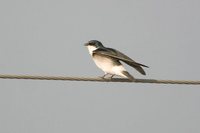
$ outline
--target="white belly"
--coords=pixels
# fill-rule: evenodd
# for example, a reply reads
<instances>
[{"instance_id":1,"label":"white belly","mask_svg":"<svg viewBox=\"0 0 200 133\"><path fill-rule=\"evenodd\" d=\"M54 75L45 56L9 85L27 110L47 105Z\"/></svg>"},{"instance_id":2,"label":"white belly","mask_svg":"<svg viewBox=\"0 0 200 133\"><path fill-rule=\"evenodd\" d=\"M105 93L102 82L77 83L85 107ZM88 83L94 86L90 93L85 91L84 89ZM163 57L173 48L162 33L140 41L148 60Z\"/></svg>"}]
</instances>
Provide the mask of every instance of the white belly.
<instances>
[{"instance_id":1,"label":"white belly","mask_svg":"<svg viewBox=\"0 0 200 133\"><path fill-rule=\"evenodd\" d=\"M96 65L106 73L113 74L121 76L125 77L124 76L122 73L122 71L126 71L124 67L122 65L118 65L118 66L113 63L112 59L104 57L98 56L96 56L93 58Z\"/></svg>"},{"instance_id":2,"label":"white belly","mask_svg":"<svg viewBox=\"0 0 200 133\"><path fill-rule=\"evenodd\" d=\"M123 77L127 77L123 74L122 75L122 71L126 71L124 67L121 65L114 65L113 61L109 58L104 57L96 55L95 56L93 59L96 65L102 70L106 73L111 74L118 75ZM87 46L89 51L90 55L93 56L93 51L97 49L98 48L96 48L93 46Z\"/></svg>"}]
</instances>

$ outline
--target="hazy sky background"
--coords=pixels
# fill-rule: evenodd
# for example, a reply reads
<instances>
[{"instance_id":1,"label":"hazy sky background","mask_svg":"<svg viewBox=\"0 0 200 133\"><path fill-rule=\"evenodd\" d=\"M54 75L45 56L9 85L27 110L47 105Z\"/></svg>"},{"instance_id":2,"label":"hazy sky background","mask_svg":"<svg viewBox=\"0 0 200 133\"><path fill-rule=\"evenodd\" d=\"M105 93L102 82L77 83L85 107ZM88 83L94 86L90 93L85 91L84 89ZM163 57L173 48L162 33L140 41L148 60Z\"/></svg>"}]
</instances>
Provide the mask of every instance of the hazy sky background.
<instances>
[{"instance_id":1,"label":"hazy sky background","mask_svg":"<svg viewBox=\"0 0 200 133\"><path fill-rule=\"evenodd\" d=\"M142 76L133 69L127 66L127 68L131 74L138 78L170 79L189 80L200 80L200 63L199 59L200 55L199 51L200 47L200 0L136 0L86 0L82 1L68 0L34 0L30 1L24 0L0 0L0 74L18 74L66 76L100 76L104 73L96 67L83 44L89 40L94 39L100 40L106 46L120 50L139 62L150 66L146 71L148 76ZM5 80L0 79L0 133L7 133L105 133L200 133L200 86L143 84L125 83L66 82L60 81Z\"/></svg>"}]
</instances>

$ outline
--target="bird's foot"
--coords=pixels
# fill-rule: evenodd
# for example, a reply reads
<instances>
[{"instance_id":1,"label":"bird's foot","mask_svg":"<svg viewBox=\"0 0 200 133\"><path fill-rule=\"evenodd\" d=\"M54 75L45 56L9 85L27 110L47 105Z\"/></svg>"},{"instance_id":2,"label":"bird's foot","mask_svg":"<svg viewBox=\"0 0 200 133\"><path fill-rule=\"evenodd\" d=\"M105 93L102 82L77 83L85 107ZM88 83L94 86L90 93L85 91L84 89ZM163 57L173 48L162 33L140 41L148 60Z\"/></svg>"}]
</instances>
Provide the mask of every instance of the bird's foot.
<instances>
[{"instance_id":1,"label":"bird's foot","mask_svg":"<svg viewBox=\"0 0 200 133\"><path fill-rule=\"evenodd\" d=\"M110 80L112 80L115 75L114 73L112 76L111 74Z\"/></svg>"},{"instance_id":2,"label":"bird's foot","mask_svg":"<svg viewBox=\"0 0 200 133\"><path fill-rule=\"evenodd\" d=\"M100 76L100 78L105 79L106 75L109 75L107 73L102 76Z\"/></svg>"},{"instance_id":3,"label":"bird's foot","mask_svg":"<svg viewBox=\"0 0 200 133\"><path fill-rule=\"evenodd\" d=\"M107 73L102 76L99 76L101 77L99 78L112 80L115 75L116 74L112 74L110 77L106 78L106 76L110 74Z\"/></svg>"}]
</instances>

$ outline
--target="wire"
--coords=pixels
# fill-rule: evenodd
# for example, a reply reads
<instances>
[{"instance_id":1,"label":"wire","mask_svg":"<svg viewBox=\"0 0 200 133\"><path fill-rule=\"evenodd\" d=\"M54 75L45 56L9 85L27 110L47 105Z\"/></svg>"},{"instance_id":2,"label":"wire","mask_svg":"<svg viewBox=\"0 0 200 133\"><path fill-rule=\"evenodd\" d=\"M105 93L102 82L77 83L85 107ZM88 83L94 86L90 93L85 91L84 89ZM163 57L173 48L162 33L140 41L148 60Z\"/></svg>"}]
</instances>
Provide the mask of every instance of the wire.
<instances>
[{"instance_id":1,"label":"wire","mask_svg":"<svg viewBox=\"0 0 200 133\"><path fill-rule=\"evenodd\" d=\"M135 79L134 81L130 81L129 79L120 78L106 79L101 78L83 77L74 77L58 76L43 76L23 75L6 75L0 74L0 78L3 79L22 79L39 80L53 80L74 81L84 81L101 82L121 82L138 83L147 83L164 84L179 84L196 85L200 85L200 81L196 81L180 80L164 80L148 79Z\"/></svg>"}]
</instances>

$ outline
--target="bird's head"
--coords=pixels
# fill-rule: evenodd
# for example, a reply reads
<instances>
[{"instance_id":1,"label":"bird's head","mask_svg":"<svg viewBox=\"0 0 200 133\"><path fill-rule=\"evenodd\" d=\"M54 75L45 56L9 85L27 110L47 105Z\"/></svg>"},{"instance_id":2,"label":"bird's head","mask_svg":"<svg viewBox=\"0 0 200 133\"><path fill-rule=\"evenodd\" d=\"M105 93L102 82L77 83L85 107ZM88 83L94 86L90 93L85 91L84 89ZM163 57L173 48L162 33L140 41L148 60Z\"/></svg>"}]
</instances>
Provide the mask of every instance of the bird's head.
<instances>
[{"instance_id":1,"label":"bird's head","mask_svg":"<svg viewBox=\"0 0 200 133\"><path fill-rule=\"evenodd\" d=\"M84 45L86 46L91 46L97 48L99 48L104 47L100 41L96 40L91 40Z\"/></svg>"},{"instance_id":2,"label":"bird's head","mask_svg":"<svg viewBox=\"0 0 200 133\"><path fill-rule=\"evenodd\" d=\"M100 48L104 47L100 41L94 40L90 40L89 42L85 43L85 47L86 45L89 51L90 55L92 55L93 51L99 48Z\"/></svg>"}]
</instances>

